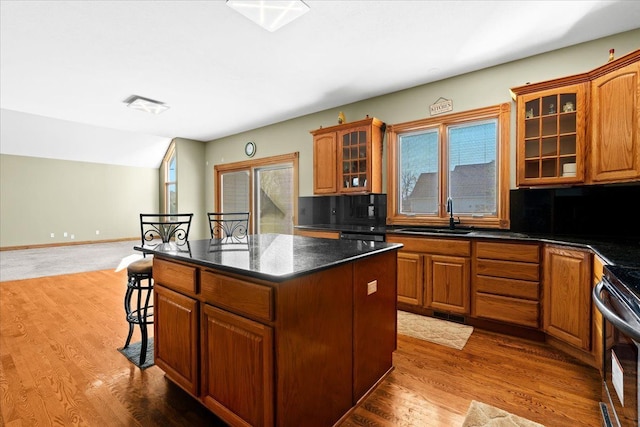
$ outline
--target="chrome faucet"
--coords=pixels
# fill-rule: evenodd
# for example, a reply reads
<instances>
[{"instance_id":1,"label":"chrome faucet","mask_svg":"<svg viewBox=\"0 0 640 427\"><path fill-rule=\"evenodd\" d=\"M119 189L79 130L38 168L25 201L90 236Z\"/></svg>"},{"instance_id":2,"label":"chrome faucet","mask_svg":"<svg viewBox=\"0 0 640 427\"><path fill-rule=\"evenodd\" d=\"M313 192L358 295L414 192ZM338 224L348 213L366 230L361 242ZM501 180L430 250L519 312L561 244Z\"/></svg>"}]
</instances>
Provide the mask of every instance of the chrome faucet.
<instances>
[{"instance_id":1,"label":"chrome faucet","mask_svg":"<svg viewBox=\"0 0 640 427\"><path fill-rule=\"evenodd\" d=\"M460 219L454 219L453 212L453 201L451 197L448 197L447 201L447 205L446 212L450 214L449 223L449 229L455 229L455 224L460 224Z\"/></svg>"}]
</instances>

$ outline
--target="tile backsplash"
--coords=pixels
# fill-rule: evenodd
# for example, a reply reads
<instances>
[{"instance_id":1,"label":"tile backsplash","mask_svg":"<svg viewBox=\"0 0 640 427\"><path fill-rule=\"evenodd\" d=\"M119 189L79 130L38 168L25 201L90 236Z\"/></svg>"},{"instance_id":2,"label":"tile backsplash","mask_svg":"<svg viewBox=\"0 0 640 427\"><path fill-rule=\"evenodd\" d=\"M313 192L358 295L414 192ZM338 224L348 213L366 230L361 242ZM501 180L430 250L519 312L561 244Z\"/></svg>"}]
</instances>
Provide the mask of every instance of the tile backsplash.
<instances>
[{"instance_id":1,"label":"tile backsplash","mask_svg":"<svg viewBox=\"0 0 640 427\"><path fill-rule=\"evenodd\" d=\"M386 221L386 194L365 194L361 195L339 195L298 197L298 225L304 225L322 224L384 226Z\"/></svg>"},{"instance_id":2,"label":"tile backsplash","mask_svg":"<svg viewBox=\"0 0 640 427\"><path fill-rule=\"evenodd\" d=\"M560 235L582 236L592 238L623 238L636 239L640 238L640 226L639 215L634 207L640 199L640 183L622 185L607 185L541 189L524 189L510 190L511 231Z\"/></svg>"}]
</instances>

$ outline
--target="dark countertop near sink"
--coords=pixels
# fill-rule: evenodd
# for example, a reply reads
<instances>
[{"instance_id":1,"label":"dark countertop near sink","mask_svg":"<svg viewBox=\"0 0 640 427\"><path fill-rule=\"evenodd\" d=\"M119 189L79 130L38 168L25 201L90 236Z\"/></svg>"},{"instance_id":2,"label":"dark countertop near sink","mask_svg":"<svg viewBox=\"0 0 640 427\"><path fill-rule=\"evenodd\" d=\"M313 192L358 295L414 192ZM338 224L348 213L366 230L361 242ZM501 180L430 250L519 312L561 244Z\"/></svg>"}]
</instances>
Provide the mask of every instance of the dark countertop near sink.
<instances>
[{"instance_id":1,"label":"dark countertop near sink","mask_svg":"<svg viewBox=\"0 0 640 427\"><path fill-rule=\"evenodd\" d=\"M188 262L207 267L239 274L249 277L276 282L280 282L356 260L362 258L401 248L401 244L378 242L366 242L358 240L342 240L322 239L284 234L258 234L249 236L239 243L230 243L217 239L191 240L182 246L173 243L139 246L135 246L136 250L179 261Z\"/></svg>"},{"instance_id":2,"label":"dark countertop near sink","mask_svg":"<svg viewBox=\"0 0 640 427\"><path fill-rule=\"evenodd\" d=\"M586 249L590 249L600 256L608 264L636 268L640 268L640 239L633 239L626 241L622 239L610 239L599 236L591 238L559 235L537 234L527 234L495 229L489 230L469 228L467 234L459 234L447 233L446 228L432 228L424 227L422 231L403 231L403 229L420 229L420 227L413 227L408 225L384 226L371 227L362 225L346 225L318 224L314 225L295 226L300 229L356 232L368 234L382 234L391 233L412 236L422 236L456 238L479 238L527 241L536 241L546 243L571 246Z\"/></svg>"}]
</instances>

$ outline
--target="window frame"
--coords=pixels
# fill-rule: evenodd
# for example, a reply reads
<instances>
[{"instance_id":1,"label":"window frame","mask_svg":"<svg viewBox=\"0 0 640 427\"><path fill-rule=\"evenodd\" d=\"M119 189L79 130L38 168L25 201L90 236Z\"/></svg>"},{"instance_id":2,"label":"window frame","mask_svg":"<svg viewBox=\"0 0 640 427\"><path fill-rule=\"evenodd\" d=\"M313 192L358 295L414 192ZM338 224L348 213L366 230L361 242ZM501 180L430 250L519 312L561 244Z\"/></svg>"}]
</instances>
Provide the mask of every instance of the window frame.
<instances>
[{"instance_id":1,"label":"window frame","mask_svg":"<svg viewBox=\"0 0 640 427\"><path fill-rule=\"evenodd\" d=\"M446 211L446 205L449 175L448 170L448 135L447 128L450 126L497 118L497 133L498 139L496 151L496 196L497 212L496 216L475 217L468 215L456 215L454 202L454 216L461 219L460 227L472 227L510 229L509 208L510 178L510 117L511 105L507 103L446 115L390 125L387 127L388 143L389 147L387 169L387 225L416 225L444 227L449 225L449 215ZM398 196L400 189L399 174L399 135L432 129L438 128L438 172L439 180L438 215L404 214L399 212L399 205Z\"/></svg>"},{"instance_id":2,"label":"window frame","mask_svg":"<svg viewBox=\"0 0 640 427\"><path fill-rule=\"evenodd\" d=\"M167 214L172 213L178 213L178 201L177 197L178 191L178 187L177 183L178 179L177 155L175 143L173 140L169 146L162 161L163 181L163 213ZM169 189L171 185L174 185L176 200L176 212L170 212L170 194ZM175 159L175 181L169 181L170 176L169 169L172 159Z\"/></svg>"},{"instance_id":3,"label":"window frame","mask_svg":"<svg viewBox=\"0 0 640 427\"><path fill-rule=\"evenodd\" d=\"M291 163L293 168L293 222L293 226L297 225L298 201L299 192L298 177L299 170L298 166L299 152L291 153L263 158L253 159L231 163L216 165L214 167L215 207L215 212L220 212L222 204L221 199L222 190L221 183L221 175L225 173L245 171L249 171L249 211L251 212L249 225L250 235L254 232L255 211L254 200L255 202L254 187L255 170L270 166Z\"/></svg>"}]
</instances>

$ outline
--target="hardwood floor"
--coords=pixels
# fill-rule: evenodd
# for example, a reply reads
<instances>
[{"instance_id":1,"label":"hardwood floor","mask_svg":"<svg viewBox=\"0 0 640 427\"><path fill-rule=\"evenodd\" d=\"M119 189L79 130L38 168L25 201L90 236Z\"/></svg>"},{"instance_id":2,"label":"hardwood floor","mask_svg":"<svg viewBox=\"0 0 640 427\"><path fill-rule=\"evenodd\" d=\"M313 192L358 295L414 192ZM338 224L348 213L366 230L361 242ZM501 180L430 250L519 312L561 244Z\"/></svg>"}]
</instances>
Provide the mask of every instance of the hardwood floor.
<instances>
[{"instance_id":1,"label":"hardwood floor","mask_svg":"<svg viewBox=\"0 0 640 427\"><path fill-rule=\"evenodd\" d=\"M166 379L163 372L156 366L141 371L116 350L123 345L128 329L123 313L122 301L126 280L126 272L100 271L0 283L0 426L224 426L221 422L200 404ZM597 371L543 344L481 331L476 329L462 351L399 335L393 371L367 399L343 422L342 426L461 426L471 400L478 400L548 426L598 426L600 381ZM139 331L135 331L133 342L139 340Z\"/></svg>"}]
</instances>

